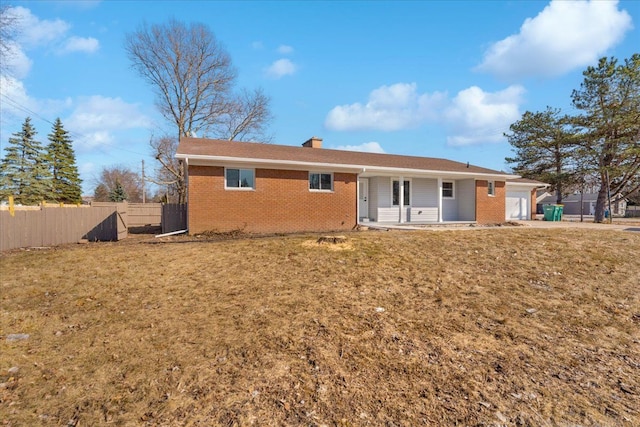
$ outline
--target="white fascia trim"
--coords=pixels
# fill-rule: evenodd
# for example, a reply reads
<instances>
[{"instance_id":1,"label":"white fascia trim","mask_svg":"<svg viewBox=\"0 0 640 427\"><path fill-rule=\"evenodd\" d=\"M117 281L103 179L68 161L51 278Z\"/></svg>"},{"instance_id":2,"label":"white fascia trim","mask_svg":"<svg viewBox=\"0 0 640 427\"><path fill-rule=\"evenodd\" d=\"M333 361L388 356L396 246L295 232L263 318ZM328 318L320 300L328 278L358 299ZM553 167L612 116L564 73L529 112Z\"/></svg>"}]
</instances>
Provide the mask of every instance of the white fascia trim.
<instances>
[{"instance_id":1,"label":"white fascia trim","mask_svg":"<svg viewBox=\"0 0 640 427\"><path fill-rule=\"evenodd\" d=\"M509 187L516 187L537 188L544 188L549 187L549 184L541 184L529 183L515 182L511 182L507 181L506 184Z\"/></svg>"},{"instance_id":2,"label":"white fascia trim","mask_svg":"<svg viewBox=\"0 0 640 427\"><path fill-rule=\"evenodd\" d=\"M216 163L250 164L291 168L289 169L317 170L324 169L328 170L361 173L366 169L366 175L373 175L380 174L389 176L410 175L414 177L427 176L431 177L436 176L441 176L452 179L459 178L470 178L479 177L501 181L512 179L520 178L520 175L489 174L485 173L463 172L453 172L445 171L372 166L368 165L344 164L293 161L289 160L277 160L265 159L243 158L224 156L192 155L186 155L178 153L174 156L179 159L191 159L190 164L206 166L207 164Z\"/></svg>"}]
</instances>

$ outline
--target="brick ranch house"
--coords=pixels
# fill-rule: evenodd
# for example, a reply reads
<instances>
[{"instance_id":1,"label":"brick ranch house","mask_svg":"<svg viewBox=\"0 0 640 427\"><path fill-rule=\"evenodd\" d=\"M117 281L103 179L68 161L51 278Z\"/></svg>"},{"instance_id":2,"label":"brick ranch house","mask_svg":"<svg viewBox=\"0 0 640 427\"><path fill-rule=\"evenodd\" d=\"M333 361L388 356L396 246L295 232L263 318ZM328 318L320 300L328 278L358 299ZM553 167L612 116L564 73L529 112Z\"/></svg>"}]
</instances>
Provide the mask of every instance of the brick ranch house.
<instances>
[{"instance_id":1,"label":"brick ranch house","mask_svg":"<svg viewBox=\"0 0 640 427\"><path fill-rule=\"evenodd\" d=\"M350 230L360 223L376 224L470 222L482 224L503 222L507 219L531 219L535 212L536 189L542 183L519 179L516 175L443 159L322 149L322 139L313 137L300 147L194 138L181 138L176 155L185 165L188 194L188 229L191 234L207 231L225 232L238 229L256 233Z\"/></svg>"}]
</instances>

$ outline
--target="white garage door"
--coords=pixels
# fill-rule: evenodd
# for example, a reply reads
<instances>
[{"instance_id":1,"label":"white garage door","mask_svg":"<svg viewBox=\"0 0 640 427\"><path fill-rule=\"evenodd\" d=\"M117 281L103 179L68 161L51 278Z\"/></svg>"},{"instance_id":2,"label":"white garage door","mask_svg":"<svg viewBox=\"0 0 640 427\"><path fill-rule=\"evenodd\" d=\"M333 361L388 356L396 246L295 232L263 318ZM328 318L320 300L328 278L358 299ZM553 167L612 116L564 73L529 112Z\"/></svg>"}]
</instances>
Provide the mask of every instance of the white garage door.
<instances>
[{"instance_id":1,"label":"white garage door","mask_svg":"<svg viewBox=\"0 0 640 427\"><path fill-rule=\"evenodd\" d=\"M506 220L529 220L531 211L530 202L530 192L526 191L507 191L506 196Z\"/></svg>"}]
</instances>

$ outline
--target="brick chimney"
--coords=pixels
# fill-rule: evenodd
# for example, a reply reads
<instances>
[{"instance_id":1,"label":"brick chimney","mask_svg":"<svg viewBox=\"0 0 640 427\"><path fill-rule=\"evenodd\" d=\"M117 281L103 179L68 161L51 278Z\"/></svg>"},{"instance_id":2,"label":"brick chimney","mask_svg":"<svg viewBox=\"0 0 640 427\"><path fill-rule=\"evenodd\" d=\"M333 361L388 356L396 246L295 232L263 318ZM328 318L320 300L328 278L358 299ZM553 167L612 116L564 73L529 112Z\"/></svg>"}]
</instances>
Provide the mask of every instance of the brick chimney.
<instances>
[{"instance_id":1,"label":"brick chimney","mask_svg":"<svg viewBox=\"0 0 640 427\"><path fill-rule=\"evenodd\" d=\"M314 136L302 144L303 147L314 148L321 148L323 139Z\"/></svg>"}]
</instances>

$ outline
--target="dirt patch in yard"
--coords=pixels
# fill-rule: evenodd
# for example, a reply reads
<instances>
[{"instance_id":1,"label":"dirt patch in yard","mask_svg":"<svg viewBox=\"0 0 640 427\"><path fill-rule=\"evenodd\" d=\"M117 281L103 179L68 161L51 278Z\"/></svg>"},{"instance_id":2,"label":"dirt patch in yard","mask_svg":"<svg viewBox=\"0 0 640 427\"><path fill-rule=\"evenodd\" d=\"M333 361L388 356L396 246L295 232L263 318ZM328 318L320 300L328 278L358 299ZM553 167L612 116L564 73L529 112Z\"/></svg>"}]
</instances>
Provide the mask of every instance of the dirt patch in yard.
<instances>
[{"instance_id":1,"label":"dirt patch in yard","mask_svg":"<svg viewBox=\"0 0 640 427\"><path fill-rule=\"evenodd\" d=\"M317 426L513 425L522 426L559 425L640 426L640 235L622 232L518 227L467 231L366 232L346 234L348 250L328 250L331 245L317 244L318 235L203 240L169 239L183 244L147 244L151 239L114 243L92 243L48 250L6 252L0 259L0 419L6 425L294 425Z\"/></svg>"}]
</instances>

